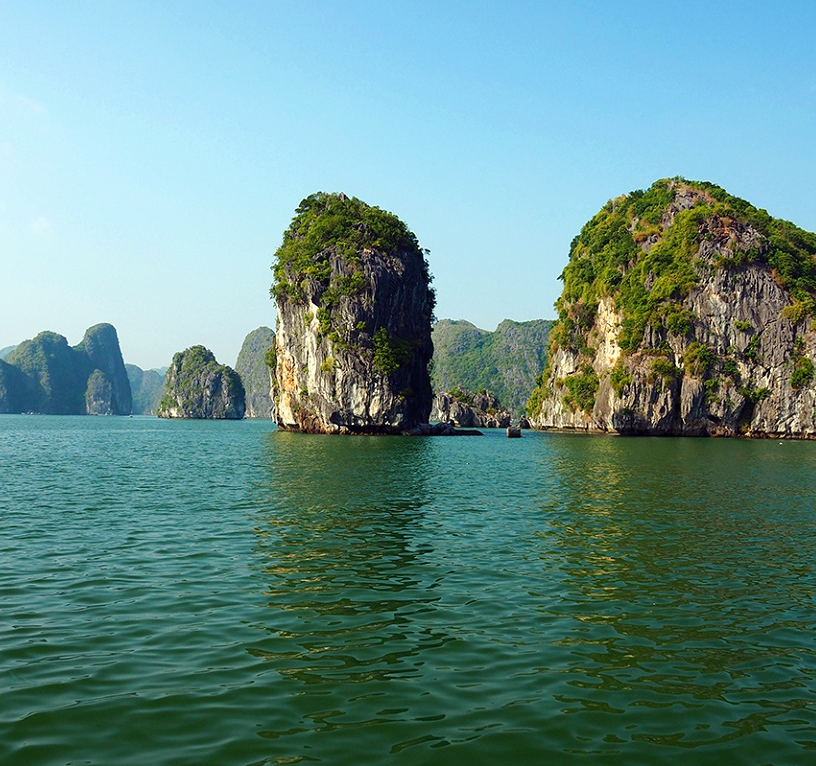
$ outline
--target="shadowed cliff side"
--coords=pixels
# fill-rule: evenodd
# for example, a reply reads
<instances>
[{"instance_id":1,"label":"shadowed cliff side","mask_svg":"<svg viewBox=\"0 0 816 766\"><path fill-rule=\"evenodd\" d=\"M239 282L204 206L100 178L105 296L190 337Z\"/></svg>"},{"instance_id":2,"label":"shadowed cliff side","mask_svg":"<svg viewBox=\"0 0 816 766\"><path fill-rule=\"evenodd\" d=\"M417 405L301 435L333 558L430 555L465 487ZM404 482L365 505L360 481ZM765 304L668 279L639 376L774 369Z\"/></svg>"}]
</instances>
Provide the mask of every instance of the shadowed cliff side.
<instances>
[{"instance_id":1,"label":"shadowed cliff side","mask_svg":"<svg viewBox=\"0 0 816 766\"><path fill-rule=\"evenodd\" d=\"M246 418L273 418L273 406L271 393L273 372L269 367L270 351L274 344L274 332L268 327L262 326L251 332L245 337L236 361L235 371L240 375L246 393Z\"/></svg>"},{"instance_id":2,"label":"shadowed cliff side","mask_svg":"<svg viewBox=\"0 0 816 766\"><path fill-rule=\"evenodd\" d=\"M281 429L321 433L400 433L428 420L433 400L427 366L432 355L431 326L434 298L425 255L413 234L396 216L343 194L316 193L302 201L275 257L273 294L279 315L275 338L276 420Z\"/></svg>"}]
</instances>

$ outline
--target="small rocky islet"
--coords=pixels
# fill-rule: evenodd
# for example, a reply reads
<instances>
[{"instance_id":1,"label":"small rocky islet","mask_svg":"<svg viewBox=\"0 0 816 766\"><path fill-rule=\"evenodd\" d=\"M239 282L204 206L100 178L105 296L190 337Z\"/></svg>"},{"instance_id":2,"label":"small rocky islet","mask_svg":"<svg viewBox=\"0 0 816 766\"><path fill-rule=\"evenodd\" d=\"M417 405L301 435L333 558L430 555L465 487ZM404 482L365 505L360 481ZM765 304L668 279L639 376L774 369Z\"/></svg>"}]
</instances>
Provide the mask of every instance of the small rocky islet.
<instances>
[{"instance_id":1,"label":"small rocky islet","mask_svg":"<svg viewBox=\"0 0 816 766\"><path fill-rule=\"evenodd\" d=\"M212 351L201 345L196 345L175 354L166 375L164 387L164 394L156 414L162 418L207 419L243 419L246 410L245 391L240 376L229 366L218 363Z\"/></svg>"}]
</instances>

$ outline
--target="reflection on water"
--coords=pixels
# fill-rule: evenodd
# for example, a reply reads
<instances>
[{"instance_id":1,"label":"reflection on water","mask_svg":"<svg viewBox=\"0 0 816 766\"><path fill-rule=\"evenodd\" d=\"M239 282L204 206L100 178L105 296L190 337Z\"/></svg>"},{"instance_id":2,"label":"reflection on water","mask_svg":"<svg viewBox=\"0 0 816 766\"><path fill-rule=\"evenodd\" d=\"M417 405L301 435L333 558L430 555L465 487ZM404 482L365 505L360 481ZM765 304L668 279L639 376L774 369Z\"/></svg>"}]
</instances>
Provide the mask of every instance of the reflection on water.
<instances>
[{"instance_id":1,"label":"reflection on water","mask_svg":"<svg viewBox=\"0 0 816 766\"><path fill-rule=\"evenodd\" d=\"M614 763L665 763L680 749L695 748L695 763L746 762L747 756L796 758L814 743L814 661L807 635L814 597L812 514L808 493L814 464L808 455L779 482L780 466L767 445L671 440L574 439L533 434L520 445L491 437L479 442L313 439L278 433L269 440L269 508L257 530L269 611L257 627L265 634L248 650L267 661L283 688L260 733L276 743L275 757L336 762L361 748L410 763L493 762L510 756L515 763L563 762L602 754Z\"/></svg>"},{"instance_id":2,"label":"reflection on water","mask_svg":"<svg viewBox=\"0 0 816 766\"><path fill-rule=\"evenodd\" d=\"M431 630L416 631L413 618L436 600L433 583L423 583L419 560L433 550L429 537L422 534L424 506L428 500L427 469L423 439L400 445L393 439L339 439L313 438L279 432L271 435L268 490L275 508L259 520L257 552L262 558L270 610L262 627L269 635L250 651L274 662L275 671L310 684L323 680L357 682L417 674L408 660L426 647L442 645L445 638Z\"/></svg>"},{"instance_id":3,"label":"reflection on water","mask_svg":"<svg viewBox=\"0 0 816 766\"><path fill-rule=\"evenodd\" d=\"M811 624L816 593L812 500L801 488L812 486L813 458L806 452L804 463L786 461L783 475L768 444L729 443L724 456L721 444L691 440L589 440L580 446L569 443L553 466L563 493L541 507L552 520L540 553L543 566L552 563L551 534L563 554L564 599L557 605L544 608L549 615L572 616L577 625L562 637L571 654L569 691L556 697L579 727L607 728L606 742L638 741L706 750L697 757L713 758L731 752L737 741L745 754L752 746L754 758L801 757L802 748L816 747L816 650L805 638ZM660 466L673 465L670 484ZM741 740L756 733L751 746ZM612 724L609 712L621 719Z\"/></svg>"},{"instance_id":4,"label":"reflection on water","mask_svg":"<svg viewBox=\"0 0 816 766\"><path fill-rule=\"evenodd\" d=\"M0 675L0 762L24 766L232 764L256 766L284 763L359 764L590 764L669 764L686 749L693 765L807 763L816 748L816 660L813 641L816 546L816 444L668 439L593 439L530 433L518 441L489 433L481 439L320 438L271 431L268 423L169 422L156 419L30 418L0 417L0 504L5 532L0 537Z\"/></svg>"}]
</instances>

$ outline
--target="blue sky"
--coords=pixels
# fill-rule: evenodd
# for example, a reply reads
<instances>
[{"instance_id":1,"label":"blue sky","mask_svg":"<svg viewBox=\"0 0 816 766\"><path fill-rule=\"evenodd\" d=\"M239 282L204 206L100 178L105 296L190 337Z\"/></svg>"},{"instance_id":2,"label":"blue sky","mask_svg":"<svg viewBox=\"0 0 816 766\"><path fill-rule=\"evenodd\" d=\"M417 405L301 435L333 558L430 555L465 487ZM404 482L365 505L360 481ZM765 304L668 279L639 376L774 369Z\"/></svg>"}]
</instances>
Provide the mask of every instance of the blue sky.
<instances>
[{"instance_id":1,"label":"blue sky","mask_svg":"<svg viewBox=\"0 0 816 766\"><path fill-rule=\"evenodd\" d=\"M85 328L103 320L116 325L126 361L145 367L168 365L173 353L198 342L209 346L220 360L232 365L245 334L263 323L274 327L274 304L268 297L272 257L300 199L315 191L341 191L398 214L428 249L438 295L437 315L493 329L501 319L551 318L571 240L606 200L671 175L712 181L776 215L816 231L816 3L648 2L308 2L0 2L0 348L51 328L77 344Z\"/></svg>"}]
</instances>

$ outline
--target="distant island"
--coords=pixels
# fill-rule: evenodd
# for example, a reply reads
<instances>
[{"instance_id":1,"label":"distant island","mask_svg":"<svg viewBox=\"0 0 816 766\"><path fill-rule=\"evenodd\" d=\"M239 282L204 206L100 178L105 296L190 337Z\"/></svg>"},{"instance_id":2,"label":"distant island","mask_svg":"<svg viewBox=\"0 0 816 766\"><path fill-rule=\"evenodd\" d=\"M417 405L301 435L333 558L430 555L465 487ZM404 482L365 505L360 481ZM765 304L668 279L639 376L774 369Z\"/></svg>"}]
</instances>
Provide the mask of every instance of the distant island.
<instances>
[{"instance_id":1,"label":"distant island","mask_svg":"<svg viewBox=\"0 0 816 766\"><path fill-rule=\"evenodd\" d=\"M483 330L466 320L441 319L434 324L432 335L434 350L431 374L435 394L450 393L455 389L463 389L470 392L489 391L498 399L498 406L510 412L515 419L521 416L539 375L546 363L548 339L553 320L542 319L520 322L504 319L493 332Z\"/></svg>"},{"instance_id":2,"label":"distant island","mask_svg":"<svg viewBox=\"0 0 816 766\"><path fill-rule=\"evenodd\" d=\"M156 414L162 418L209 419L243 419L245 412L245 392L240 377L232 368L218 363L212 352L204 346L196 345L175 354L166 376L163 395Z\"/></svg>"},{"instance_id":3,"label":"distant island","mask_svg":"<svg viewBox=\"0 0 816 766\"><path fill-rule=\"evenodd\" d=\"M106 322L89 327L79 345L71 347L64 336L50 331L41 332L34 339L25 341L14 347L0 363L0 413L36 412L46 414L61 414L126 415L131 413L132 405L131 390L121 353L116 329Z\"/></svg>"}]
</instances>

